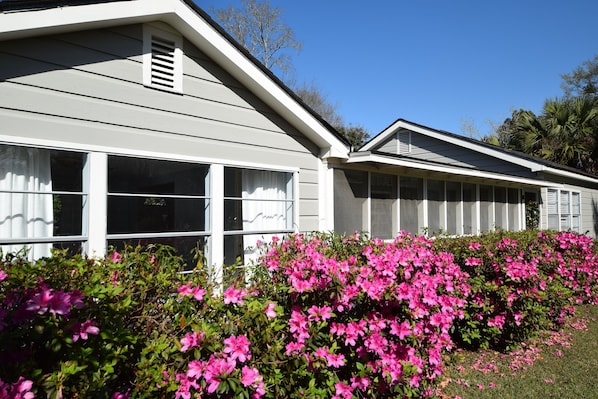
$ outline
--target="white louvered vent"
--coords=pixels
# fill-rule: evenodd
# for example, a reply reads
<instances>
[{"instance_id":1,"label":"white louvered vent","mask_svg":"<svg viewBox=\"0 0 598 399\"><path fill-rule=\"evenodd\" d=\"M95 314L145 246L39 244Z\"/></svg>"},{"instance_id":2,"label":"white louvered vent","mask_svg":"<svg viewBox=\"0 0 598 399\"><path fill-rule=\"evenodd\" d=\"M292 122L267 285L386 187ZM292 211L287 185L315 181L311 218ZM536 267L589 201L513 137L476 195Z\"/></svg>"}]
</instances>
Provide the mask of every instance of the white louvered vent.
<instances>
[{"instance_id":1,"label":"white louvered vent","mask_svg":"<svg viewBox=\"0 0 598 399\"><path fill-rule=\"evenodd\" d=\"M145 85L159 89L177 92L182 92L182 41L181 37L152 27L146 26L144 30L144 65L143 80Z\"/></svg>"},{"instance_id":2,"label":"white louvered vent","mask_svg":"<svg viewBox=\"0 0 598 399\"><path fill-rule=\"evenodd\" d=\"M162 39L152 36L151 43L151 84L154 85L162 86L169 89L175 89L175 52L176 46L174 42Z\"/></svg>"}]
</instances>

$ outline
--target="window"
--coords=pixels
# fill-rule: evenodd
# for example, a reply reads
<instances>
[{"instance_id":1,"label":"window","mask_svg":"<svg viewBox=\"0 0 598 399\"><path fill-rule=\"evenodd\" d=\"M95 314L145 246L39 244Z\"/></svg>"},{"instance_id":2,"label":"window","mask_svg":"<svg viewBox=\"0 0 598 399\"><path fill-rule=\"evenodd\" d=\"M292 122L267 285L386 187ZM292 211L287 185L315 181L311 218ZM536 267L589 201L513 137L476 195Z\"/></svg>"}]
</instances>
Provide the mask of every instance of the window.
<instances>
[{"instance_id":1,"label":"window","mask_svg":"<svg viewBox=\"0 0 598 399\"><path fill-rule=\"evenodd\" d=\"M477 198L476 185L471 183L463 183L462 188L463 210L463 234L473 234L477 233Z\"/></svg>"},{"instance_id":2,"label":"window","mask_svg":"<svg viewBox=\"0 0 598 399\"><path fill-rule=\"evenodd\" d=\"M293 174L289 172L284 172L226 167L224 183L224 225L225 235L224 242L225 264L232 265L239 259L246 262L250 261L254 253L252 249L256 244L258 240L268 240L272 237L293 231L294 221Z\"/></svg>"},{"instance_id":3,"label":"window","mask_svg":"<svg viewBox=\"0 0 598 399\"><path fill-rule=\"evenodd\" d=\"M581 216L580 193L554 189L547 189L547 202L548 228L556 230L572 230L577 232L581 232Z\"/></svg>"},{"instance_id":4,"label":"window","mask_svg":"<svg viewBox=\"0 0 598 399\"><path fill-rule=\"evenodd\" d=\"M168 91L182 92L182 40L180 36L148 26L144 26L144 38L143 79L144 85Z\"/></svg>"},{"instance_id":5,"label":"window","mask_svg":"<svg viewBox=\"0 0 598 399\"><path fill-rule=\"evenodd\" d=\"M125 243L145 245L151 243L158 243L170 245L176 248L179 254L185 258L189 268L193 268L192 262L194 249L203 251L208 230L210 210L209 181L209 166L200 164L178 162L117 156L108 156L108 183L107 222L108 244L120 249Z\"/></svg>"},{"instance_id":6,"label":"window","mask_svg":"<svg viewBox=\"0 0 598 399\"><path fill-rule=\"evenodd\" d=\"M50 255L50 248L68 249L72 252L80 251L81 244L86 238L84 228L84 215L87 197L84 187L83 171L85 167L86 158L84 154L73 152L24 147L0 144L0 243L2 251L7 252L17 251L24 247L28 248L30 258L38 258Z\"/></svg>"}]
</instances>

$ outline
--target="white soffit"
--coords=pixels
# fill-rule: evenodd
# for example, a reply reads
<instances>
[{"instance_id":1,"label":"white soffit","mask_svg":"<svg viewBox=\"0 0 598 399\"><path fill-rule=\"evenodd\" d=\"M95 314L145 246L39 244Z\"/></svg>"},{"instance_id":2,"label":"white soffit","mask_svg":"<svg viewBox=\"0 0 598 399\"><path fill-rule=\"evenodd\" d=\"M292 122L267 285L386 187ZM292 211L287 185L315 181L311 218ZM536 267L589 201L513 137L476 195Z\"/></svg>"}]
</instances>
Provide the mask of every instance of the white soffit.
<instances>
[{"instance_id":1,"label":"white soffit","mask_svg":"<svg viewBox=\"0 0 598 399\"><path fill-rule=\"evenodd\" d=\"M509 182L535 186L548 187L559 187L562 185L540 180L532 179L513 176L497 173L453 167L446 165L435 165L422 163L374 154L367 152L361 152L359 153L353 153L351 157L347 162L349 164L354 164L370 162L392 166L404 167L409 168L434 172L445 173L459 176L463 176Z\"/></svg>"},{"instance_id":2,"label":"white soffit","mask_svg":"<svg viewBox=\"0 0 598 399\"><path fill-rule=\"evenodd\" d=\"M125 24L144 23L155 21L163 21L177 30L188 40L199 48L261 99L322 149L321 157L348 158L349 148L298 102L190 7L181 0L126 0L113 2L50 8L46 9L0 13L0 40L6 40L69 32L86 29L103 28Z\"/></svg>"}]
</instances>

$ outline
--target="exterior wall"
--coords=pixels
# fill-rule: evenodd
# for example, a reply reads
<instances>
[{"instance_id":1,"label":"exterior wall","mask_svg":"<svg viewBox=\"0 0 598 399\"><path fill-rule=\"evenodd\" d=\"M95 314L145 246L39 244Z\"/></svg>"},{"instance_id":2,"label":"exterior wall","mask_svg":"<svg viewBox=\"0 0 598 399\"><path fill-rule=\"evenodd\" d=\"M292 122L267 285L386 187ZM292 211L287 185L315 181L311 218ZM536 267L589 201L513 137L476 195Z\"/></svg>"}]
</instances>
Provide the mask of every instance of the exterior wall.
<instances>
[{"instance_id":1,"label":"exterior wall","mask_svg":"<svg viewBox=\"0 0 598 399\"><path fill-rule=\"evenodd\" d=\"M320 164L319 149L189 42L183 44L183 93L179 94L143 86L143 25L121 27L30 39L0 42L0 142L85 151L90 151L254 168L262 168L295 172L298 210L297 229L304 231L317 230L320 225L318 186ZM171 31L169 27L157 25Z\"/></svg>"},{"instance_id":2,"label":"exterior wall","mask_svg":"<svg viewBox=\"0 0 598 399\"><path fill-rule=\"evenodd\" d=\"M524 168L518 167L511 163L489 156L485 156L479 152L462 147L415 132L410 131L405 129L401 129L388 140L380 145L376 150L422 160L455 166L473 168L500 173L506 173L522 177L533 177L533 174Z\"/></svg>"},{"instance_id":3,"label":"exterior wall","mask_svg":"<svg viewBox=\"0 0 598 399\"><path fill-rule=\"evenodd\" d=\"M592 237L598 237L598 187L589 187L586 185L577 185L570 180L555 176L550 176L550 180L555 182L554 188L561 190L572 192L576 192L580 193L581 221L580 233L587 234ZM541 223L540 227L544 229L548 228L548 214L547 193L549 188L543 188L541 191L542 200L540 205L541 217L540 221Z\"/></svg>"}]
</instances>

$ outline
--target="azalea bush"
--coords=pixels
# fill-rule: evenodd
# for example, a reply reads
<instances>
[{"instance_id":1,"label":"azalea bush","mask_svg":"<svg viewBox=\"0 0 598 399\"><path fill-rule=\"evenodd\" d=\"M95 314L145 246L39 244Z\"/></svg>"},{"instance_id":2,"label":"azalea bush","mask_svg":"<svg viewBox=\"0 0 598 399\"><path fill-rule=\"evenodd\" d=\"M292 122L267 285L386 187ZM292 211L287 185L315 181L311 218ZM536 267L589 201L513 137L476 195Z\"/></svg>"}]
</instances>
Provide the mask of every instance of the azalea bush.
<instances>
[{"instance_id":1,"label":"azalea bush","mask_svg":"<svg viewBox=\"0 0 598 399\"><path fill-rule=\"evenodd\" d=\"M435 242L436 249L453 253L461 268L470 275L471 292L468 300L464 318L456 323L451 333L458 343L469 348L491 348L500 350L511 349L533 336L540 330L558 327L562 322L564 316L574 310L573 305L577 303L595 303L598 272L598 262L591 237L570 232L552 232L529 230L518 232L495 232L476 237L467 237L440 239Z\"/></svg>"},{"instance_id":2,"label":"azalea bush","mask_svg":"<svg viewBox=\"0 0 598 399\"><path fill-rule=\"evenodd\" d=\"M122 252L112 252L103 260L55 252L52 257L30 262L21 254L4 254L0 268L0 397L12 398L206 398L393 398L434 396L443 367L443 355L456 345L505 346L529 336L532 332L558 322L573 304L596 300L596 262L592 239L569 233L523 232L431 242L423 237L402 233L389 243L357 234L346 237L333 234L296 234L261 246L262 254L256 264L243 267L245 273L225 269L225 285L215 278L200 255L193 271L169 247L128 247Z\"/></svg>"}]
</instances>

